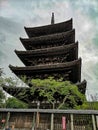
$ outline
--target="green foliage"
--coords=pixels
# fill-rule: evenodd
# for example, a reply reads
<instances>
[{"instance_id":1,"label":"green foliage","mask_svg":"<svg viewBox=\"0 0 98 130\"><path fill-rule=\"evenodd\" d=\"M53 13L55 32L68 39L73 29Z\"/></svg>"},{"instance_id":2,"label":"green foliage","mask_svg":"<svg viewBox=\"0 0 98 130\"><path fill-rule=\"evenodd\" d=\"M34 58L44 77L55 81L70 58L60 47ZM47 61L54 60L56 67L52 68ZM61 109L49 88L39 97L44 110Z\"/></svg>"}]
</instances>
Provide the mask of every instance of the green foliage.
<instances>
[{"instance_id":1,"label":"green foliage","mask_svg":"<svg viewBox=\"0 0 98 130\"><path fill-rule=\"evenodd\" d=\"M76 109L80 109L89 110L87 109L92 110L98 110L98 102L93 102L95 101L91 102L85 102L81 105L80 106L76 106L75 110Z\"/></svg>"},{"instance_id":2,"label":"green foliage","mask_svg":"<svg viewBox=\"0 0 98 130\"><path fill-rule=\"evenodd\" d=\"M40 89L38 89L39 93L39 96L42 96L48 100L48 102L52 103L53 105L56 100L55 95L56 93L60 96L64 98L62 99L60 104L59 104L58 108L74 108L79 104L83 105L82 104L85 100L86 102L85 96L86 95L84 95L78 91L78 90L77 86L76 86L72 84L68 81L62 81L62 79L61 79L58 81L57 81L51 77L50 78L42 80L40 79L32 79L31 83L32 81L31 94L33 95L35 90L38 88Z\"/></svg>"},{"instance_id":3,"label":"green foliage","mask_svg":"<svg viewBox=\"0 0 98 130\"><path fill-rule=\"evenodd\" d=\"M88 102L89 106L89 108L96 110L98 110L98 102L93 102L95 101L91 102Z\"/></svg>"},{"instance_id":4,"label":"green foliage","mask_svg":"<svg viewBox=\"0 0 98 130\"><path fill-rule=\"evenodd\" d=\"M29 95L26 93L26 89L23 89L21 93L20 90L18 94L17 94L19 99L21 100L22 99L27 99L25 98Z\"/></svg>"},{"instance_id":5,"label":"green foliage","mask_svg":"<svg viewBox=\"0 0 98 130\"><path fill-rule=\"evenodd\" d=\"M28 108L28 105L25 103L15 98L11 97L7 99L6 102L6 108Z\"/></svg>"},{"instance_id":6,"label":"green foliage","mask_svg":"<svg viewBox=\"0 0 98 130\"><path fill-rule=\"evenodd\" d=\"M8 100L6 100L5 94L4 94L2 89L1 89L0 90L0 106L1 108L5 107L10 108L28 108L28 105L27 104L22 102L23 101L20 101L15 98L8 98ZM17 80L10 77L6 78L2 76L3 72L1 68L0 70L0 87L2 88L3 86L14 87L17 85ZM25 91L24 93L18 93L21 95L18 95L22 98L26 97Z\"/></svg>"},{"instance_id":7,"label":"green foliage","mask_svg":"<svg viewBox=\"0 0 98 130\"><path fill-rule=\"evenodd\" d=\"M0 75L1 77L4 73L3 74L3 70L4 69L0 68Z\"/></svg>"},{"instance_id":8,"label":"green foliage","mask_svg":"<svg viewBox=\"0 0 98 130\"><path fill-rule=\"evenodd\" d=\"M0 86L5 86L3 85L10 86L14 86L18 83L11 77L5 78L4 77L0 77Z\"/></svg>"},{"instance_id":9,"label":"green foliage","mask_svg":"<svg viewBox=\"0 0 98 130\"><path fill-rule=\"evenodd\" d=\"M0 108L3 108L4 106L5 95L1 89L0 91Z\"/></svg>"},{"instance_id":10,"label":"green foliage","mask_svg":"<svg viewBox=\"0 0 98 130\"><path fill-rule=\"evenodd\" d=\"M13 78L11 77L7 77L9 78L4 78L4 84L6 84L8 86L15 86L16 84Z\"/></svg>"},{"instance_id":11,"label":"green foliage","mask_svg":"<svg viewBox=\"0 0 98 130\"><path fill-rule=\"evenodd\" d=\"M4 76L4 74L2 69L0 67L0 86L4 85L13 86L15 84L15 80L14 82L13 78L9 77L8 78L4 78L3 74Z\"/></svg>"},{"instance_id":12,"label":"green foliage","mask_svg":"<svg viewBox=\"0 0 98 130\"><path fill-rule=\"evenodd\" d=\"M1 68L0 69L0 108L3 108L4 106L5 95L2 90L1 87L2 80L3 80L1 76L2 76L3 72Z\"/></svg>"}]
</instances>

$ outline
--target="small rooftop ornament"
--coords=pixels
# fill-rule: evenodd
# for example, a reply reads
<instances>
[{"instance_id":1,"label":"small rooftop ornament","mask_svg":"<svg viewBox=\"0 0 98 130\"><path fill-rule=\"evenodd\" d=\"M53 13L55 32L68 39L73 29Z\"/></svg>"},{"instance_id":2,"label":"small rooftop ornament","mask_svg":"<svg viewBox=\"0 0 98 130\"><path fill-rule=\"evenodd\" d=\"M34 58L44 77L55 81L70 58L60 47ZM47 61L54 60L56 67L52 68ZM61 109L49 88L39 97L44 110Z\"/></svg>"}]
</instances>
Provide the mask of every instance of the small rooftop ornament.
<instances>
[{"instance_id":1,"label":"small rooftop ornament","mask_svg":"<svg viewBox=\"0 0 98 130\"><path fill-rule=\"evenodd\" d=\"M54 16L54 12L52 12L51 23L52 24L56 23L55 22Z\"/></svg>"}]
</instances>

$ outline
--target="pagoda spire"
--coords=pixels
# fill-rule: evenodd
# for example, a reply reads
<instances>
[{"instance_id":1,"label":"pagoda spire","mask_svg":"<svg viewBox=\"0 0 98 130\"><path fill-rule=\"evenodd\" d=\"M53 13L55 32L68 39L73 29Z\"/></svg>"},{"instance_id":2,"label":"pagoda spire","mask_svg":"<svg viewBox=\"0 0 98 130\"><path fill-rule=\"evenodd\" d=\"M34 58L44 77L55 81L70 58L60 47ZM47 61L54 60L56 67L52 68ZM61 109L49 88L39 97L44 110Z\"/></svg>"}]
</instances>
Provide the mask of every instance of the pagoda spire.
<instances>
[{"instance_id":1,"label":"pagoda spire","mask_svg":"<svg viewBox=\"0 0 98 130\"><path fill-rule=\"evenodd\" d=\"M52 24L56 23L55 22L54 17L54 12L52 12L51 23Z\"/></svg>"}]
</instances>

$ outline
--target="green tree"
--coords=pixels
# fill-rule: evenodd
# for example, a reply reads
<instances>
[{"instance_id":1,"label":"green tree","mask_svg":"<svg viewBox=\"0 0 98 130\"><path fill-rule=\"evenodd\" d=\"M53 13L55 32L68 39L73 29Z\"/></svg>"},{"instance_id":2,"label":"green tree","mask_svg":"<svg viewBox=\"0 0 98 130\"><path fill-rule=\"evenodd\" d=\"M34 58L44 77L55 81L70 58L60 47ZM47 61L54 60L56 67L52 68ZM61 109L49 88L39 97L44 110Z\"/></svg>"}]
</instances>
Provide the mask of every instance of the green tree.
<instances>
[{"instance_id":1,"label":"green tree","mask_svg":"<svg viewBox=\"0 0 98 130\"><path fill-rule=\"evenodd\" d=\"M1 84L3 81L2 75L3 73L2 69L0 67L0 108L2 108L6 105L4 103L5 99L5 95L1 87Z\"/></svg>"},{"instance_id":2,"label":"green tree","mask_svg":"<svg viewBox=\"0 0 98 130\"><path fill-rule=\"evenodd\" d=\"M6 108L28 108L28 105L25 103L15 98L11 97L9 97L6 101Z\"/></svg>"},{"instance_id":3,"label":"green tree","mask_svg":"<svg viewBox=\"0 0 98 130\"><path fill-rule=\"evenodd\" d=\"M5 95L1 89L0 91L0 108L3 108L5 105L4 100L5 102Z\"/></svg>"},{"instance_id":4,"label":"green tree","mask_svg":"<svg viewBox=\"0 0 98 130\"><path fill-rule=\"evenodd\" d=\"M1 76L3 72L1 68L0 69L0 76Z\"/></svg>"},{"instance_id":5,"label":"green tree","mask_svg":"<svg viewBox=\"0 0 98 130\"><path fill-rule=\"evenodd\" d=\"M58 107L57 107L58 109L63 108L69 109L71 108L75 108L79 105L80 105L84 104L82 103L86 101L85 95L84 95L80 92L78 90L77 86L73 84L72 84L68 81L62 81L62 79L61 79L58 81L57 81L51 77L50 78L42 80L40 79L32 79L31 83L32 82L31 92L32 96L36 90L39 92L39 96L42 96L43 97L50 103L54 106L54 102L55 104L56 100L59 100L60 102Z\"/></svg>"}]
</instances>

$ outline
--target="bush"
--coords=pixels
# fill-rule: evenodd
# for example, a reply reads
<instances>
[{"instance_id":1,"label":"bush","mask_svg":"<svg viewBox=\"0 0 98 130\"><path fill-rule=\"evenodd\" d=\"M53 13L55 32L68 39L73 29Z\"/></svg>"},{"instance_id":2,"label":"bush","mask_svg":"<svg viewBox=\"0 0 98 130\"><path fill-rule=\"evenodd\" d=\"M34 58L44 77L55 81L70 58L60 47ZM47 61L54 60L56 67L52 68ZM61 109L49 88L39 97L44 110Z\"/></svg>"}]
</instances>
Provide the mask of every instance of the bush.
<instances>
[{"instance_id":1,"label":"bush","mask_svg":"<svg viewBox=\"0 0 98 130\"><path fill-rule=\"evenodd\" d=\"M6 108L28 108L28 105L25 103L15 98L11 97L7 99L6 102Z\"/></svg>"}]
</instances>

